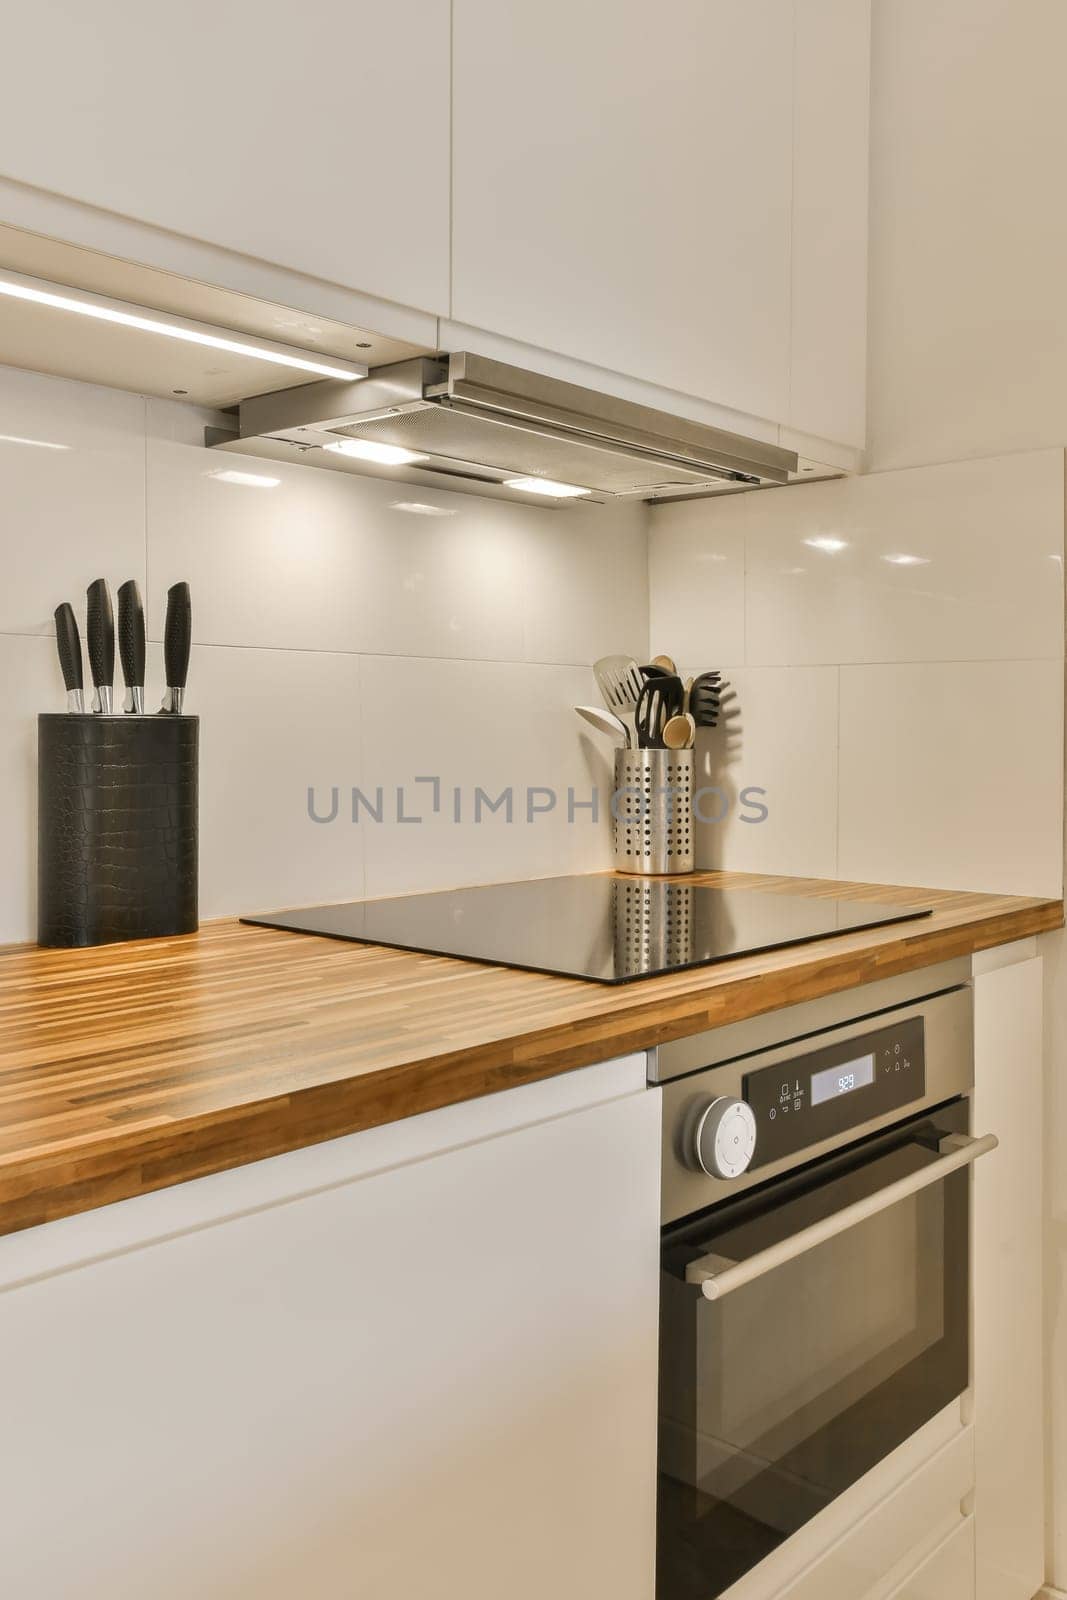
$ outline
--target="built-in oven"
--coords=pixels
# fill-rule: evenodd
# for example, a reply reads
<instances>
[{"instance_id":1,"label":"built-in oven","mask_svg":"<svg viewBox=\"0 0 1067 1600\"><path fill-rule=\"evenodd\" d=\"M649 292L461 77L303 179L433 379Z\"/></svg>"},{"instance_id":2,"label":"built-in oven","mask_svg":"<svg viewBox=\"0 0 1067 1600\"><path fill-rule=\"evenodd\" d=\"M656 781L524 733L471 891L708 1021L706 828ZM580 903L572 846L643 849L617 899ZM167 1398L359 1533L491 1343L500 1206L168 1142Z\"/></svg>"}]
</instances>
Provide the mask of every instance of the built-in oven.
<instances>
[{"instance_id":1,"label":"built-in oven","mask_svg":"<svg viewBox=\"0 0 1067 1600\"><path fill-rule=\"evenodd\" d=\"M657 1600L714 1600L968 1388L970 1367L970 1170L975 1158L996 1145L994 1136L972 1137L973 1034L970 988L961 986L760 1049L760 1026L730 1033L736 1056L693 1070L701 1042L688 1039L680 1052L681 1077L670 1078L670 1046L659 1052L664 1104L664 1221L662 1248Z\"/></svg>"}]
</instances>

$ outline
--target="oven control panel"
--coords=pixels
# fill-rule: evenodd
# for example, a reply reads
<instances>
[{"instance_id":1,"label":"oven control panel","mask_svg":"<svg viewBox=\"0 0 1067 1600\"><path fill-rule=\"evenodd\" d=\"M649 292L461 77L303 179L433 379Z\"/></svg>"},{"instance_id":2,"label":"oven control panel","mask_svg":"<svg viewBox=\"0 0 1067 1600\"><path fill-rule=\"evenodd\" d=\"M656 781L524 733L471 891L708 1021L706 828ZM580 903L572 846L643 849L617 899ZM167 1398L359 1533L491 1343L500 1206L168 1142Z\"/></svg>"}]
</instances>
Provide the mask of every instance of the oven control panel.
<instances>
[{"instance_id":1,"label":"oven control panel","mask_svg":"<svg viewBox=\"0 0 1067 1600\"><path fill-rule=\"evenodd\" d=\"M834 1044L744 1076L743 1095L756 1119L756 1137L752 1168L768 1164L922 1098L926 1093L923 1017L913 1016L871 1033Z\"/></svg>"}]
</instances>

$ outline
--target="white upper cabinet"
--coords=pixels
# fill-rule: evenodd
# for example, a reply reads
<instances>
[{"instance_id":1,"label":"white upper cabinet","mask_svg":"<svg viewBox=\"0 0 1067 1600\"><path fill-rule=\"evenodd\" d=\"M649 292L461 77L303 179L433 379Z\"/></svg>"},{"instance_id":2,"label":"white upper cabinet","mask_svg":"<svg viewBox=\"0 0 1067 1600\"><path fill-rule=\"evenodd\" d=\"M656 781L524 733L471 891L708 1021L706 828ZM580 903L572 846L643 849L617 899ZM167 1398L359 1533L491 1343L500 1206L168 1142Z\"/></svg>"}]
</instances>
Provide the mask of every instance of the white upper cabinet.
<instances>
[{"instance_id":1,"label":"white upper cabinet","mask_svg":"<svg viewBox=\"0 0 1067 1600\"><path fill-rule=\"evenodd\" d=\"M539 4L454 0L453 79L453 319L803 431L858 445L863 439L867 199L866 195L869 0L674 0L666 8L638 0L539 0Z\"/></svg>"},{"instance_id":2,"label":"white upper cabinet","mask_svg":"<svg viewBox=\"0 0 1067 1600\"><path fill-rule=\"evenodd\" d=\"M435 313L448 309L449 0L322 0L308 9L279 0L193 0L163 9L134 0L58 1L47 6L22 6L5 17L5 82L0 104L0 175L338 284Z\"/></svg>"},{"instance_id":3,"label":"white upper cabinet","mask_svg":"<svg viewBox=\"0 0 1067 1600\"><path fill-rule=\"evenodd\" d=\"M795 71L790 398L784 421L797 430L862 449L866 439L866 405L870 0L796 0L796 64Z\"/></svg>"},{"instance_id":4,"label":"white upper cabinet","mask_svg":"<svg viewBox=\"0 0 1067 1600\"><path fill-rule=\"evenodd\" d=\"M788 396L793 33L791 0L677 0L663 7L640 0L539 0L538 4L501 4L499 0L454 0L454 108L453 318L762 417L783 418Z\"/></svg>"}]
</instances>

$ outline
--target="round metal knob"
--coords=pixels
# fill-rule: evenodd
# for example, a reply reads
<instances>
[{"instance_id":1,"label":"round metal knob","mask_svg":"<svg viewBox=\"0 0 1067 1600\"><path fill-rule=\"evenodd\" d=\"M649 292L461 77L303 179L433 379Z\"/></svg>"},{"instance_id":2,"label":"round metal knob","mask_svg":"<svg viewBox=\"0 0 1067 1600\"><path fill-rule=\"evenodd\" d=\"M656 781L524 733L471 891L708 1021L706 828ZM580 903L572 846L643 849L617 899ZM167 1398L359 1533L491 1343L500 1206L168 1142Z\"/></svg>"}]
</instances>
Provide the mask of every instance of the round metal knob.
<instances>
[{"instance_id":1,"label":"round metal knob","mask_svg":"<svg viewBox=\"0 0 1067 1600\"><path fill-rule=\"evenodd\" d=\"M695 1154L698 1165L709 1176L727 1179L739 1177L747 1170L754 1154L756 1142L756 1119L749 1105L744 1100L723 1095L710 1103L699 1117L695 1133Z\"/></svg>"}]
</instances>

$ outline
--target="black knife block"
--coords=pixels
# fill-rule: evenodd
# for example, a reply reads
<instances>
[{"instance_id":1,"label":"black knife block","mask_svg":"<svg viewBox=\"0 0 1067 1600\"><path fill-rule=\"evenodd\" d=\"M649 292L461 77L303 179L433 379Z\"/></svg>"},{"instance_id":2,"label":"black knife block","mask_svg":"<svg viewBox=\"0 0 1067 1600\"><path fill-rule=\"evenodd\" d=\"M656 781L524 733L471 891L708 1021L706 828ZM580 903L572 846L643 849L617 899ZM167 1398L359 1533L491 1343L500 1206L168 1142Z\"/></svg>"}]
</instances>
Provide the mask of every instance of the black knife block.
<instances>
[{"instance_id":1,"label":"black knife block","mask_svg":"<svg viewBox=\"0 0 1067 1600\"><path fill-rule=\"evenodd\" d=\"M198 924L198 717L170 715L42 714L38 720L38 944L50 947L73 947L194 932Z\"/></svg>"}]
</instances>

